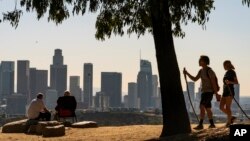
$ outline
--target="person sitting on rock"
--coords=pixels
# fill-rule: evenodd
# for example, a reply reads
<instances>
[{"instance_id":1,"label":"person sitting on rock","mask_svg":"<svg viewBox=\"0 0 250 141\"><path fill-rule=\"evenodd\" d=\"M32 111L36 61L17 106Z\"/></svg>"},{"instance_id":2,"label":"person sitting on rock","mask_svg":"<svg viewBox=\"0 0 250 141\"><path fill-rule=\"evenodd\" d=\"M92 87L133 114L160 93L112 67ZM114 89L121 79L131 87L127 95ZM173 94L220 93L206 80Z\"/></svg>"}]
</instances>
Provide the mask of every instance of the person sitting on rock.
<instances>
[{"instance_id":1,"label":"person sitting on rock","mask_svg":"<svg viewBox=\"0 0 250 141\"><path fill-rule=\"evenodd\" d=\"M56 112L55 119L58 120L58 117L74 117L75 115L75 110L77 106L77 103L75 97L71 95L72 94L68 91L65 91L64 94L64 96L59 97L57 101L57 106L55 108Z\"/></svg>"},{"instance_id":2,"label":"person sitting on rock","mask_svg":"<svg viewBox=\"0 0 250 141\"><path fill-rule=\"evenodd\" d=\"M27 115L28 119L35 120L41 120L45 119L46 121L50 121L51 117L51 113L49 111L46 107L43 101L43 95L42 93L38 93L36 98L32 100L29 106L27 111Z\"/></svg>"}]
</instances>

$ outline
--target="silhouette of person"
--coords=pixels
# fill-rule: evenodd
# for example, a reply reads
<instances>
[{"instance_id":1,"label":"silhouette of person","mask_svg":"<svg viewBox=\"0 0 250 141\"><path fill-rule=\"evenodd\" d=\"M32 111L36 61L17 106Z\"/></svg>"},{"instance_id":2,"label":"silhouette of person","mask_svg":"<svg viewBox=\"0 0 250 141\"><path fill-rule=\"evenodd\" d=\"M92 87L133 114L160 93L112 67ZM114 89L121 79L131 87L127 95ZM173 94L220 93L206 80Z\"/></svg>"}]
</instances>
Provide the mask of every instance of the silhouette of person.
<instances>
[{"instance_id":1,"label":"silhouette of person","mask_svg":"<svg viewBox=\"0 0 250 141\"><path fill-rule=\"evenodd\" d=\"M32 100L29 106L27 111L27 115L28 119L32 119L37 120L46 119L46 121L50 121L51 115L51 114L47 108L46 107L43 101L43 95L42 93L38 93L36 98Z\"/></svg>"},{"instance_id":2,"label":"silhouette of person","mask_svg":"<svg viewBox=\"0 0 250 141\"><path fill-rule=\"evenodd\" d=\"M188 76L191 80L196 81L201 78L202 86L201 92L202 91L200 103L200 120L198 126L195 127L196 130L203 129L203 121L205 117L205 112L207 112L207 115L209 119L210 124L209 128L215 128L215 125L213 120L213 116L212 109L211 111L212 106L211 102L213 97L213 94L216 94L216 98L218 95L218 89L216 86L216 76L213 70L208 66L210 63L209 57L207 56L200 56L199 62L199 66L201 66L202 67L196 76L197 77L195 77L190 74L184 69L184 74Z\"/></svg>"},{"instance_id":3,"label":"silhouette of person","mask_svg":"<svg viewBox=\"0 0 250 141\"><path fill-rule=\"evenodd\" d=\"M75 110L77 106L77 103L75 97L71 95L72 94L68 91L65 91L64 94L64 96L59 97L57 101L57 106L55 108L56 112L57 112L55 116L55 119L57 119L57 116L75 116Z\"/></svg>"},{"instance_id":4,"label":"silhouette of person","mask_svg":"<svg viewBox=\"0 0 250 141\"><path fill-rule=\"evenodd\" d=\"M224 68L226 71L226 72L223 79L223 83L224 83L223 87L223 91L222 98L220 102L220 107L221 111L225 113L227 116L227 120L226 127L228 127L233 123L236 118L237 117L232 116L231 107L233 98L235 94L234 88L234 84L238 84L238 80L236 74L237 73L233 70L235 69L231 62L232 61L226 60L223 64Z\"/></svg>"}]
</instances>

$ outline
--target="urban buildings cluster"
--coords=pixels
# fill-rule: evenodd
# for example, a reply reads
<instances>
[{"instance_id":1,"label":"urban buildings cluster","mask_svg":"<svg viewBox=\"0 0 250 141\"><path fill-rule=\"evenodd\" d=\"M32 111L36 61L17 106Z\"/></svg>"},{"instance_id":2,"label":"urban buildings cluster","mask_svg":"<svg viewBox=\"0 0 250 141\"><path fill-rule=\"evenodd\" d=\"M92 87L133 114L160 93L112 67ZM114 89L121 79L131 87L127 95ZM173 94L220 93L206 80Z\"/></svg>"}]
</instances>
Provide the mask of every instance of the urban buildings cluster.
<instances>
[{"instance_id":1,"label":"urban buildings cluster","mask_svg":"<svg viewBox=\"0 0 250 141\"><path fill-rule=\"evenodd\" d=\"M151 63L146 60L140 60L140 70L137 77L137 82L128 82L128 94L123 97L124 101L122 101L122 73L118 72L101 72L101 87L100 92L93 94L93 69L93 63L83 63L83 84L81 89L80 82L80 76L69 76L69 90L76 98L78 105L77 109L92 109L104 111L110 108L131 108L143 110L161 108L161 101L157 75L152 75L152 70ZM10 116L23 115L26 113L26 108L30 101L40 92L45 94L45 102L48 108L52 110L55 108L58 97L63 95L64 92L67 88L68 75L67 74L68 68L66 64L64 64L64 59L61 49L55 49L53 58L53 62L50 66L50 72L47 70L40 70L36 68L30 68L30 60L17 60L17 75L15 79L15 61L1 61L0 68L0 111ZM15 80L18 88L14 91ZM48 79L48 73L50 73L50 79ZM48 85L48 81L50 82L50 86Z\"/></svg>"}]
</instances>

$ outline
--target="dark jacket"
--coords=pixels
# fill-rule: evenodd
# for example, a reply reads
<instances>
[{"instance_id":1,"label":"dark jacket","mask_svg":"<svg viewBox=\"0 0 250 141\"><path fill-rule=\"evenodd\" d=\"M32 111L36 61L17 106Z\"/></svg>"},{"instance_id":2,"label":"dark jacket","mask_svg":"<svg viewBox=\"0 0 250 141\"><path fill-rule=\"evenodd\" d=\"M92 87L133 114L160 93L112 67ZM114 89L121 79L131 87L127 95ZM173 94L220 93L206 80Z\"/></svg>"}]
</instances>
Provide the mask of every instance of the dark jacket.
<instances>
[{"instance_id":1,"label":"dark jacket","mask_svg":"<svg viewBox=\"0 0 250 141\"><path fill-rule=\"evenodd\" d=\"M70 109L71 111L75 111L77 104L76 100L74 96L62 96L58 98L57 102L57 106L55 108L56 112L57 111L60 109Z\"/></svg>"}]
</instances>

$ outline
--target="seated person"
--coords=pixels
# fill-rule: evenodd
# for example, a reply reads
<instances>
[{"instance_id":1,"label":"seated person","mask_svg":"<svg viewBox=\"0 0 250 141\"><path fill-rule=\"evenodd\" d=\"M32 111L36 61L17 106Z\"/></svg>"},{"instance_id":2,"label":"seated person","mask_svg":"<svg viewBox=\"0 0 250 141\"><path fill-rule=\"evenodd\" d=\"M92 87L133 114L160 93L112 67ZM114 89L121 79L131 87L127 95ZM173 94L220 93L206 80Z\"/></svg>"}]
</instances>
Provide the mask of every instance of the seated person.
<instances>
[{"instance_id":1,"label":"seated person","mask_svg":"<svg viewBox=\"0 0 250 141\"><path fill-rule=\"evenodd\" d=\"M75 116L75 111L77 104L76 100L74 96L71 96L71 93L69 91L65 91L64 94L64 96L59 97L57 101L57 107L56 105L55 109L57 112L56 116L63 117L71 117Z\"/></svg>"},{"instance_id":2,"label":"seated person","mask_svg":"<svg viewBox=\"0 0 250 141\"><path fill-rule=\"evenodd\" d=\"M36 98L32 100L29 106L27 111L27 115L28 119L38 120L45 119L47 120L45 121L50 121L51 115L51 114L45 106L43 100L43 95L42 93L38 93Z\"/></svg>"}]
</instances>

